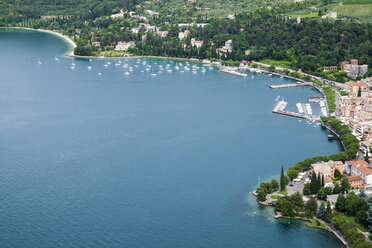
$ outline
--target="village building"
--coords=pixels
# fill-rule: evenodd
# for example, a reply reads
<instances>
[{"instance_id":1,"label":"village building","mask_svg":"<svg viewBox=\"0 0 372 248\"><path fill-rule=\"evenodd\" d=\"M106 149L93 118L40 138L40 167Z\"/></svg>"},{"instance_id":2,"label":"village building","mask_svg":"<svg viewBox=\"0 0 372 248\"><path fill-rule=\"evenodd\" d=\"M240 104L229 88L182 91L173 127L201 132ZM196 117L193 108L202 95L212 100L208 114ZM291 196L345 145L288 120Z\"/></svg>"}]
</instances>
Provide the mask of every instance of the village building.
<instances>
[{"instance_id":1,"label":"village building","mask_svg":"<svg viewBox=\"0 0 372 248\"><path fill-rule=\"evenodd\" d=\"M348 178L348 182L349 182L352 189L361 188L363 187L363 180L361 176L349 176Z\"/></svg>"},{"instance_id":2,"label":"village building","mask_svg":"<svg viewBox=\"0 0 372 248\"><path fill-rule=\"evenodd\" d=\"M325 177L334 178L336 169L341 173L343 172L343 163L340 161L331 161L333 160L326 162L322 162L316 163L311 165L312 171L318 175L319 174L323 175Z\"/></svg>"},{"instance_id":3,"label":"village building","mask_svg":"<svg viewBox=\"0 0 372 248\"><path fill-rule=\"evenodd\" d=\"M125 42L119 41L116 46L115 49L115 51L125 51L129 49L130 47L134 47L135 45L135 43L133 42Z\"/></svg>"},{"instance_id":4,"label":"village building","mask_svg":"<svg viewBox=\"0 0 372 248\"><path fill-rule=\"evenodd\" d=\"M194 47L199 48L203 45L203 41L201 40L197 40L194 38L192 38L191 41L191 46Z\"/></svg>"},{"instance_id":5,"label":"village building","mask_svg":"<svg viewBox=\"0 0 372 248\"><path fill-rule=\"evenodd\" d=\"M183 39L187 38L187 37L190 32L189 30L185 30L184 32L179 32L178 36L179 40L183 40Z\"/></svg>"},{"instance_id":6,"label":"village building","mask_svg":"<svg viewBox=\"0 0 372 248\"><path fill-rule=\"evenodd\" d=\"M232 45L233 41L231 40L227 40L229 41L226 41L224 46L215 50L217 51L215 52L220 53L225 53L230 52L231 54L233 47Z\"/></svg>"},{"instance_id":7,"label":"village building","mask_svg":"<svg viewBox=\"0 0 372 248\"><path fill-rule=\"evenodd\" d=\"M93 43L92 41L92 46L99 47L100 47L100 42L98 41L94 41Z\"/></svg>"},{"instance_id":8,"label":"village building","mask_svg":"<svg viewBox=\"0 0 372 248\"><path fill-rule=\"evenodd\" d=\"M363 84L360 82L349 82L347 83L348 89L348 90L351 96L357 97L358 95L359 89L362 90Z\"/></svg>"},{"instance_id":9,"label":"village building","mask_svg":"<svg viewBox=\"0 0 372 248\"><path fill-rule=\"evenodd\" d=\"M160 36L158 37L164 38L168 35L168 31L159 31L155 32L155 35Z\"/></svg>"},{"instance_id":10,"label":"village building","mask_svg":"<svg viewBox=\"0 0 372 248\"><path fill-rule=\"evenodd\" d=\"M159 12L157 12L150 10L146 10L147 13L151 16L155 15L156 16L160 15L159 14Z\"/></svg>"},{"instance_id":11,"label":"village building","mask_svg":"<svg viewBox=\"0 0 372 248\"><path fill-rule=\"evenodd\" d=\"M331 71L338 70L338 67L336 66L324 66L323 69L323 71Z\"/></svg>"},{"instance_id":12,"label":"village building","mask_svg":"<svg viewBox=\"0 0 372 248\"><path fill-rule=\"evenodd\" d=\"M341 71L343 72L347 72L348 76L355 77L364 75L368 70L368 65L358 65L358 60L356 59L354 59L350 61L350 63L347 61L342 62L341 65Z\"/></svg>"},{"instance_id":13,"label":"village building","mask_svg":"<svg viewBox=\"0 0 372 248\"><path fill-rule=\"evenodd\" d=\"M356 160L352 161L347 161L345 162L347 169L346 169L348 173L352 176L359 176L361 177L363 181L363 185L372 185L372 166L369 165L366 161L362 160Z\"/></svg>"}]
</instances>

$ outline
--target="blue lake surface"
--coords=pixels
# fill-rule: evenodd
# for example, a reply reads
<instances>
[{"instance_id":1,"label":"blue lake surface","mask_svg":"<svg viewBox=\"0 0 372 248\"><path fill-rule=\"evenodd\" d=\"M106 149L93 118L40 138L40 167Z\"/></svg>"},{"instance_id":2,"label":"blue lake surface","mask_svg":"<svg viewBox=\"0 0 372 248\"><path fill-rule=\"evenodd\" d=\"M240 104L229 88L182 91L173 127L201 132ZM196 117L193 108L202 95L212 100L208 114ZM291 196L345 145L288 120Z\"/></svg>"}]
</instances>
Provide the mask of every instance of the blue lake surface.
<instances>
[{"instance_id":1,"label":"blue lake surface","mask_svg":"<svg viewBox=\"0 0 372 248\"><path fill-rule=\"evenodd\" d=\"M206 67L207 73L186 71L181 73L175 69L176 61L147 59L122 61L119 65L117 60L92 60L74 59L63 56L69 47L63 40L50 34L28 31L0 30L0 247L178 247L224 248L259 247L339 247L340 243L331 235L322 231L308 228L301 222L275 221L272 208L259 207L250 192L257 186L258 176L263 182L279 175L282 164L286 168L305 158L317 155L327 155L340 151L339 143L326 140L328 133L319 127L297 119L273 114L274 99L280 94L294 111L296 102L306 102L308 96L319 95L314 89L307 87L272 90L267 85L290 81L261 74L251 74L245 79L218 72L217 68ZM171 66L172 72L159 73L159 65ZM130 66L134 68L130 75L124 75ZM144 70L150 63L151 71Z\"/></svg>"}]
</instances>

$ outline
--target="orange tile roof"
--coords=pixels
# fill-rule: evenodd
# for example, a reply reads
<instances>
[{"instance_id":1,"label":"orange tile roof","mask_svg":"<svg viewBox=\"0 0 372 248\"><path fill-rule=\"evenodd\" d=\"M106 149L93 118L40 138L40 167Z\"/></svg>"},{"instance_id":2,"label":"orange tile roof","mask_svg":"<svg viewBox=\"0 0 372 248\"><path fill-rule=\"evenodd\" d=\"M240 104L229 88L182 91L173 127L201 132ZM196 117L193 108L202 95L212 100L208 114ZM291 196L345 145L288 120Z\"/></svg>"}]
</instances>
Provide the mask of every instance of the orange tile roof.
<instances>
[{"instance_id":1,"label":"orange tile roof","mask_svg":"<svg viewBox=\"0 0 372 248\"><path fill-rule=\"evenodd\" d=\"M372 174L372 166L369 165L366 161L362 160L357 160L353 161L346 161L347 164L354 167L363 173L363 174L368 175Z\"/></svg>"},{"instance_id":2,"label":"orange tile roof","mask_svg":"<svg viewBox=\"0 0 372 248\"><path fill-rule=\"evenodd\" d=\"M329 177L324 177L324 182L327 183L333 182L331 178Z\"/></svg>"},{"instance_id":3,"label":"orange tile roof","mask_svg":"<svg viewBox=\"0 0 372 248\"><path fill-rule=\"evenodd\" d=\"M359 83L357 82L349 82L346 84L354 86L363 86L363 85L360 81Z\"/></svg>"},{"instance_id":4,"label":"orange tile roof","mask_svg":"<svg viewBox=\"0 0 372 248\"><path fill-rule=\"evenodd\" d=\"M349 182L358 181L362 180L362 177L360 176L349 176L348 179Z\"/></svg>"}]
</instances>

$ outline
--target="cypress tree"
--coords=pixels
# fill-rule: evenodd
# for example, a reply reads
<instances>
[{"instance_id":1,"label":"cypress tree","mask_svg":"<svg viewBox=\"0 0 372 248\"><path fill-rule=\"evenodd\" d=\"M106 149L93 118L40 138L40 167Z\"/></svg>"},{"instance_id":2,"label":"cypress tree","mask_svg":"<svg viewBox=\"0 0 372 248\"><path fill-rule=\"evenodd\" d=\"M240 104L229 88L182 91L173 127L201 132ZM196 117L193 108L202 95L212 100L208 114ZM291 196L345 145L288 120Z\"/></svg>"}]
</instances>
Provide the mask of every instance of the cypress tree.
<instances>
[{"instance_id":1,"label":"cypress tree","mask_svg":"<svg viewBox=\"0 0 372 248\"><path fill-rule=\"evenodd\" d=\"M316 174L317 173L313 172L311 178L310 187L312 195L313 193L314 195L317 191L317 179Z\"/></svg>"},{"instance_id":2,"label":"cypress tree","mask_svg":"<svg viewBox=\"0 0 372 248\"><path fill-rule=\"evenodd\" d=\"M281 169L280 183L280 187L281 191L285 189L286 180L285 179L283 165Z\"/></svg>"},{"instance_id":3,"label":"cypress tree","mask_svg":"<svg viewBox=\"0 0 372 248\"><path fill-rule=\"evenodd\" d=\"M358 95L356 96L361 97L361 87L359 87L358 90Z\"/></svg>"},{"instance_id":4,"label":"cypress tree","mask_svg":"<svg viewBox=\"0 0 372 248\"><path fill-rule=\"evenodd\" d=\"M332 218L332 210L330 204L329 200L328 202L327 200L326 215L326 219L328 223Z\"/></svg>"},{"instance_id":5,"label":"cypress tree","mask_svg":"<svg viewBox=\"0 0 372 248\"><path fill-rule=\"evenodd\" d=\"M317 193L318 191L322 186L322 180L321 175L322 174L318 173L317 178Z\"/></svg>"},{"instance_id":6,"label":"cypress tree","mask_svg":"<svg viewBox=\"0 0 372 248\"><path fill-rule=\"evenodd\" d=\"M322 175L322 187L324 187L325 186L324 175Z\"/></svg>"}]
</instances>

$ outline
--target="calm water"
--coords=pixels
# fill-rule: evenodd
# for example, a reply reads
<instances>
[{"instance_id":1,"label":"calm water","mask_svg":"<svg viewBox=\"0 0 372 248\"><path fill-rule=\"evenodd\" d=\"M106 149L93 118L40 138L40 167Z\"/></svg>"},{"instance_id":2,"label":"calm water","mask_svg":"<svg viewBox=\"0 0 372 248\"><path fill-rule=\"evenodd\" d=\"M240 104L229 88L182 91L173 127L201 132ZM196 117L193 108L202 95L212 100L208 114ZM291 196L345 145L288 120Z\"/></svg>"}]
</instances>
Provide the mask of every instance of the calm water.
<instances>
[{"instance_id":1,"label":"calm water","mask_svg":"<svg viewBox=\"0 0 372 248\"><path fill-rule=\"evenodd\" d=\"M272 114L273 102L277 95L282 95L294 110L296 103L319 93L307 87L284 89L276 91L269 89L268 84L283 83L285 79L260 75L243 79L217 72L216 68L196 75L187 70L182 74L174 69L174 62L163 60L147 60L155 73L159 68L154 63L169 64L173 70L152 77L143 64L133 59L116 66L114 59L111 65L104 67L106 60L79 60L62 57L69 45L58 38L48 34L25 31L0 31L0 36L0 230L0 247L196 247L211 248L222 247L338 247L339 243L328 233L308 228L301 222L284 223L273 220L271 208L259 208L249 192L256 187L258 176L263 180L279 175L281 164L287 168L296 162L310 156L331 154L339 150L339 144L327 142L327 132L318 127L296 119ZM133 67L133 73L125 75L124 63ZM76 64L75 69L70 68L72 63Z\"/></svg>"}]
</instances>

